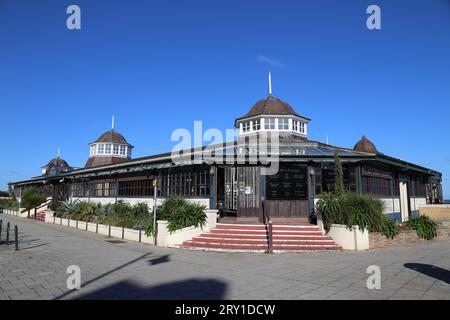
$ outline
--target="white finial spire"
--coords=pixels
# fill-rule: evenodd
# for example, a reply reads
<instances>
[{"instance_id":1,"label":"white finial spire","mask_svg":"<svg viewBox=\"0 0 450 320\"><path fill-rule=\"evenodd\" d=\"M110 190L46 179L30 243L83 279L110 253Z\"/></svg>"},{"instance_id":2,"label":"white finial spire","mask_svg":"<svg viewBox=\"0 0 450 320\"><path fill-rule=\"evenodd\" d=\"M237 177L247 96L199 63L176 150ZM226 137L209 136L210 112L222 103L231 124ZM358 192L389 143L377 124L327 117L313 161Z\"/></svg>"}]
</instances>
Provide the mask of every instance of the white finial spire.
<instances>
[{"instance_id":1,"label":"white finial spire","mask_svg":"<svg viewBox=\"0 0 450 320\"><path fill-rule=\"evenodd\" d=\"M273 95L272 94L272 80L271 73L270 71L268 75L269 89L269 96Z\"/></svg>"},{"instance_id":2,"label":"white finial spire","mask_svg":"<svg viewBox=\"0 0 450 320\"><path fill-rule=\"evenodd\" d=\"M57 158L60 158L60 147L58 147L57 152Z\"/></svg>"},{"instance_id":3,"label":"white finial spire","mask_svg":"<svg viewBox=\"0 0 450 320\"><path fill-rule=\"evenodd\" d=\"M114 130L115 120L114 114L112 117L112 130Z\"/></svg>"}]
</instances>

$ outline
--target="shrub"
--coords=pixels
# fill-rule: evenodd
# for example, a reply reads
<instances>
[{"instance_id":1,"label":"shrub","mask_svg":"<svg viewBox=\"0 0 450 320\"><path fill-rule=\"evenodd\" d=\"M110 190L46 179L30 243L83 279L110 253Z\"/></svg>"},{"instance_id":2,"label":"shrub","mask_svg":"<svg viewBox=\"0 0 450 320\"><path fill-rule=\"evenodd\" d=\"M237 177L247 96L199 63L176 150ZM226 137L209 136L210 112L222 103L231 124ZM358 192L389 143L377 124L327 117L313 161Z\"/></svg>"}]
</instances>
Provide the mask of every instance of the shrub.
<instances>
[{"instance_id":1,"label":"shrub","mask_svg":"<svg viewBox=\"0 0 450 320\"><path fill-rule=\"evenodd\" d=\"M114 226L137 229L143 229L147 226L148 222L151 217L147 203L138 203L133 206L126 202L120 200L113 204L103 206L97 210L98 214L96 216L97 218L97 222Z\"/></svg>"},{"instance_id":2,"label":"shrub","mask_svg":"<svg viewBox=\"0 0 450 320\"><path fill-rule=\"evenodd\" d=\"M44 203L47 199L47 197L45 194L41 193L37 190L32 188L29 188L24 191L21 198L21 206L27 209L28 211L28 217L30 217L30 210L39 206Z\"/></svg>"},{"instance_id":3,"label":"shrub","mask_svg":"<svg viewBox=\"0 0 450 320\"><path fill-rule=\"evenodd\" d=\"M17 210L18 206L18 202L16 200L12 199L0 199L0 208L15 210Z\"/></svg>"},{"instance_id":4,"label":"shrub","mask_svg":"<svg viewBox=\"0 0 450 320\"><path fill-rule=\"evenodd\" d=\"M395 238L398 234L400 229L398 225L393 220L389 218L385 215L383 215L383 218L381 226L381 231L387 238L391 239Z\"/></svg>"},{"instance_id":5,"label":"shrub","mask_svg":"<svg viewBox=\"0 0 450 320\"><path fill-rule=\"evenodd\" d=\"M205 224L206 221L205 206L195 203L190 203L181 197L169 197L162 205L158 207L157 214L157 220L168 220L168 231L171 232L192 226L199 227ZM146 235L154 235L155 231L153 227L153 215L151 215L150 221L146 226Z\"/></svg>"},{"instance_id":6,"label":"shrub","mask_svg":"<svg viewBox=\"0 0 450 320\"><path fill-rule=\"evenodd\" d=\"M342 164L340 159L337 153L335 153L334 156L334 163L335 183L335 190L337 194L341 194L345 191L344 187L343 172Z\"/></svg>"},{"instance_id":7,"label":"shrub","mask_svg":"<svg viewBox=\"0 0 450 320\"><path fill-rule=\"evenodd\" d=\"M182 208L181 210L177 210L169 216L168 225L168 231L172 232L191 226L200 227L204 225L206 221L206 216L205 212L206 207L202 205L194 203L195 204L189 204Z\"/></svg>"},{"instance_id":8,"label":"shrub","mask_svg":"<svg viewBox=\"0 0 450 320\"><path fill-rule=\"evenodd\" d=\"M350 230L355 224L362 230L367 230L370 232L382 232L386 237L393 238L398 234L398 227L394 222L384 215L384 205L382 201L369 195L362 195L348 192L339 194L323 192L317 204L317 208L322 215L325 230L328 232L333 223L346 225Z\"/></svg>"},{"instance_id":9,"label":"shrub","mask_svg":"<svg viewBox=\"0 0 450 320\"><path fill-rule=\"evenodd\" d=\"M437 235L437 224L431 219L427 216L421 215L423 216L415 217L417 218L412 218L404 224L408 227L413 230L415 230L419 238L430 240L436 237Z\"/></svg>"},{"instance_id":10,"label":"shrub","mask_svg":"<svg viewBox=\"0 0 450 320\"><path fill-rule=\"evenodd\" d=\"M335 193L329 192L323 192L320 197L317 203L317 208L321 214L325 230L328 232L330 228L333 223L342 223L340 215L341 211L340 203L339 198Z\"/></svg>"}]
</instances>

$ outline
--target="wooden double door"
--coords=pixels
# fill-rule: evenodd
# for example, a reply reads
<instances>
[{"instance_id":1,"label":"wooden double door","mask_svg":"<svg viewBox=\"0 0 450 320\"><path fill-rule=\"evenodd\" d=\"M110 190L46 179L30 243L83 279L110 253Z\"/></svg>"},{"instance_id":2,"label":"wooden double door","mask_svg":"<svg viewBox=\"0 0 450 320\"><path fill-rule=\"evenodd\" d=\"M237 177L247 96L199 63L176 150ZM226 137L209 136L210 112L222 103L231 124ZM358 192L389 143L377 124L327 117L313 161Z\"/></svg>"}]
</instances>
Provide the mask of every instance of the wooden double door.
<instances>
[{"instance_id":1,"label":"wooden double door","mask_svg":"<svg viewBox=\"0 0 450 320\"><path fill-rule=\"evenodd\" d=\"M307 166L293 163L281 164L277 174L268 176L261 176L261 171L259 167L255 166L226 167L224 171L224 209L235 211L238 218L258 218L262 220L264 216L272 218L307 218L309 214L308 185ZM264 197L264 203L260 200Z\"/></svg>"}]
</instances>

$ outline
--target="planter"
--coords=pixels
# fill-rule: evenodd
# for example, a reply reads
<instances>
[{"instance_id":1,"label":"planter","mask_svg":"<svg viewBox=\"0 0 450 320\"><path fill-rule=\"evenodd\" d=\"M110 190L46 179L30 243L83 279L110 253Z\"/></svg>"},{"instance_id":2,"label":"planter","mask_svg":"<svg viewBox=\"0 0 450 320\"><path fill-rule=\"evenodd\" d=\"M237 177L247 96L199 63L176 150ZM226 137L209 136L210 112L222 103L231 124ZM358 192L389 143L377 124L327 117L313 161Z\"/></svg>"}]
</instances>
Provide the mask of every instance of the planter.
<instances>
[{"instance_id":1,"label":"planter","mask_svg":"<svg viewBox=\"0 0 450 320\"><path fill-rule=\"evenodd\" d=\"M89 222L87 224L87 231L96 233L97 232L97 228L96 225L98 224Z\"/></svg>"},{"instance_id":2,"label":"planter","mask_svg":"<svg viewBox=\"0 0 450 320\"><path fill-rule=\"evenodd\" d=\"M117 227L111 226L111 231L110 236L113 237L118 238L122 238L122 227Z\"/></svg>"},{"instance_id":3,"label":"planter","mask_svg":"<svg viewBox=\"0 0 450 320\"><path fill-rule=\"evenodd\" d=\"M350 231L345 225L333 224L330 229L327 235L331 237L336 243L346 250L356 250L354 251L369 250L369 234L368 230L363 231L362 232L358 226L353 226Z\"/></svg>"}]
</instances>

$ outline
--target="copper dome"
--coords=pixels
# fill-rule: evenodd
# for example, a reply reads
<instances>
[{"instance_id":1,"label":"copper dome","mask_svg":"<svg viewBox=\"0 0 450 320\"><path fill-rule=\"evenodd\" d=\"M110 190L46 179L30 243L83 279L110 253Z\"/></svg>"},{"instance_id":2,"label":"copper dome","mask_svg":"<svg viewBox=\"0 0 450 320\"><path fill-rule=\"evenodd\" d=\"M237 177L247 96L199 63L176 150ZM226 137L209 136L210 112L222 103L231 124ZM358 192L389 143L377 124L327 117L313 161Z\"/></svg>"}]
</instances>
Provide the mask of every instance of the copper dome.
<instances>
[{"instance_id":1,"label":"copper dome","mask_svg":"<svg viewBox=\"0 0 450 320\"><path fill-rule=\"evenodd\" d=\"M368 140L364 134L363 136L355 145L353 149L353 150L361 152L371 153L378 154L379 152L376 148L375 144L371 141L369 139Z\"/></svg>"},{"instance_id":2,"label":"copper dome","mask_svg":"<svg viewBox=\"0 0 450 320\"><path fill-rule=\"evenodd\" d=\"M261 115L291 115L304 118L307 120L311 120L297 114L293 108L287 103L280 99L270 96L268 98L260 100L256 102L247 114L243 116L236 119L236 121L243 119Z\"/></svg>"},{"instance_id":3,"label":"copper dome","mask_svg":"<svg viewBox=\"0 0 450 320\"><path fill-rule=\"evenodd\" d=\"M71 168L68 163L64 160L58 157L51 160L44 166L41 168L47 168L51 166L53 166L65 168Z\"/></svg>"},{"instance_id":4,"label":"copper dome","mask_svg":"<svg viewBox=\"0 0 450 320\"><path fill-rule=\"evenodd\" d=\"M126 140L123 135L113 130L111 130L104 133L96 140L92 143L102 142L106 142L122 144L126 144L131 146Z\"/></svg>"}]
</instances>

